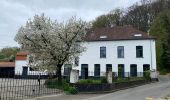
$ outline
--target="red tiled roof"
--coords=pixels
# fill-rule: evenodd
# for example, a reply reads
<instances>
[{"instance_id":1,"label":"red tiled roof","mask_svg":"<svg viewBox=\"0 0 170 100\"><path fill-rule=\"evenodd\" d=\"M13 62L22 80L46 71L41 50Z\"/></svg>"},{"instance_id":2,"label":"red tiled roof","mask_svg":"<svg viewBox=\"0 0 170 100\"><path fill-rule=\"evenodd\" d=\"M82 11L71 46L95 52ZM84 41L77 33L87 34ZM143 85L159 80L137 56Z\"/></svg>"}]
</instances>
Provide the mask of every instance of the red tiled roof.
<instances>
[{"instance_id":1,"label":"red tiled roof","mask_svg":"<svg viewBox=\"0 0 170 100\"><path fill-rule=\"evenodd\" d=\"M97 28L89 30L85 38L86 41L105 41L120 40L135 40L142 39L140 40L145 39L155 39L154 37L150 36L146 33L138 30L132 27L126 26L123 27L119 26L115 26L117 27L107 28L109 27L103 28ZM140 34L143 36L133 36L136 34ZM108 38L101 38L99 37L104 36Z\"/></svg>"},{"instance_id":2,"label":"red tiled roof","mask_svg":"<svg viewBox=\"0 0 170 100\"><path fill-rule=\"evenodd\" d=\"M17 60L26 60L27 59L27 55L30 53L26 52L19 52L18 54L17 52L16 59Z\"/></svg>"},{"instance_id":3,"label":"red tiled roof","mask_svg":"<svg viewBox=\"0 0 170 100\"><path fill-rule=\"evenodd\" d=\"M27 52L18 52L17 55L24 56L30 54Z\"/></svg>"},{"instance_id":4,"label":"red tiled roof","mask_svg":"<svg viewBox=\"0 0 170 100\"><path fill-rule=\"evenodd\" d=\"M0 67L15 67L15 62L0 62Z\"/></svg>"}]
</instances>

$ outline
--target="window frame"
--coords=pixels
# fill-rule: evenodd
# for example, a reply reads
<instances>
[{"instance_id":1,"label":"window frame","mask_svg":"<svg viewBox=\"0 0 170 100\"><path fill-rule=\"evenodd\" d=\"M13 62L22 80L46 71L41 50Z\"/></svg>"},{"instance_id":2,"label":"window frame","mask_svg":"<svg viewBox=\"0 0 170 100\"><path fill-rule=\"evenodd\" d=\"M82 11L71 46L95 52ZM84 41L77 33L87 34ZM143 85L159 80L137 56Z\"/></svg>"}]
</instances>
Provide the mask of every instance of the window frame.
<instances>
[{"instance_id":1,"label":"window frame","mask_svg":"<svg viewBox=\"0 0 170 100\"><path fill-rule=\"evenodd\" d=\"M117 58L124 58L124 46L117 46ZM119 50L123 50L123 56L121 56L121 53L120 55L118 54L122 52L119 52ZM121 48L122 49L120 49L120 48Z\"/></svg>"},{"instance_id":2,"label":"window frame","mask_svg":"<svg viewBox=\"0 0 170 100\"><path fill-rule=\"evenodd\" d=\"M141 45L137 46L136 47L136 58L143 58L143 46L139 46ZM140 47L142 48L137 48Z\"/></svg>"},{"instance_id":3,"label":"window frame","mask_svg":"<svg viewBox=\"0 0 170 100\"><path fill-rule=\"evenodd\" d=\"M106 48L107 47L104 46L100 47L100 58L106 58ZM103 50L102 51L102 49L103 49Z\"/></svg>"}]
</instances>

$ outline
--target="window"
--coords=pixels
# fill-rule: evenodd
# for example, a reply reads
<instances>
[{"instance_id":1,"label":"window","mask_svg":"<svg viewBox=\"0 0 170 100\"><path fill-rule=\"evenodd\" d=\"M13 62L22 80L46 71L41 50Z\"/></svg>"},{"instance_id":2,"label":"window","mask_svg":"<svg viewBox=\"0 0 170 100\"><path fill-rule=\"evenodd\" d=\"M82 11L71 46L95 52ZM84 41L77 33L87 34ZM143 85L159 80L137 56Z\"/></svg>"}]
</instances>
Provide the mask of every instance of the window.
<instances>
[{"instance_id":1,"label":"window","mask_svg":"<svg viewBox=\"0 0 170 100\"><path fill-rule=\"evenodd\" d=\"M117 49L118 58L124 58L124 46L118 46Z\"/></svg>"},{"instance_id":2,"label":"window","mask_svg":"<svg viewBox=\"0 0 170 100\"><path fill-rule=\"evenodd\" d=\"M130 67L130 76L132 77L136 77L137 75L137 65L135 64L131 64Z\"/></svg>"},{"instance_id":3,"label":"window","mask_svg":"<svg viewBox=\"0 0 170 100\"><path fill-rule=\"evenodd\" d=\"M106 58L106 47L100 47L100 58Z\"/></svg>"},{"instance_id":4,"label":"window","mask_svg":"<svg viewBox=\"0 0 170 100\"><path fill-rule=\"evenodd\" d=\"M76 57L75 60L75 65L78 66L79 66L79 57Z\"/></svg>"},{"instance_id":5,"label":"window","mask_svg":"<svg viewBox=\"0 0 170 100\"><path fill-rule=\"evenodd\" d=\"M70 64L65 64L64 67L64 74L65 76L69 76L72 68L72 65Z\"/></svg>"},{"instance_id":6,"label":"window","mask_svg":"<svg viewBox=\"0 0 170 100\"><path fill-rule=\"evenodd\" d=\"M143 46L136 46L136 57L138 58L142 58L143 56Z\"/></svg>"},{"instance_id":7,"label":"window","mask_svg":"<svg viewBox=\"0 0 170 100\"><path fill-rule=\"evenodd\" d=\"M106 64L106 72L112 71L112 64Z\"/></svg>"},{"instance_id":8,"label":"window","mask_svg":"<svg viewBox=\"0 0 170 100\"><path fill-rule=\"evenodd\" d=\"M100 64L95 64L94 67L94 76L100 76Z\"/></svg>"}]
</instances>

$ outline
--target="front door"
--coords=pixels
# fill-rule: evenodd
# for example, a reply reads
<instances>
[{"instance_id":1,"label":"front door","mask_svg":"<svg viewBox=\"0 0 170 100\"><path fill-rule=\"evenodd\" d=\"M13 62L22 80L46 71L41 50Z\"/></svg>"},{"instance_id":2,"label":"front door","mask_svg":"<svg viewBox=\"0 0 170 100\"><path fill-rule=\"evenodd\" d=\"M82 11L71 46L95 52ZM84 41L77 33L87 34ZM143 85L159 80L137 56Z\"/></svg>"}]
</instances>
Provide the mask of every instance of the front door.
<instances>
[{"instance_id":1,"label":"front door","mask_svg":"<svg viewBox=\"0 0 170 100\"><path fill-rule=\"evenodd\" d=\"M82 79L87 79L88 77L88 64L82 64L81 67L81 75Z\"/></svg>"},{"instance_id":2,"label":"front door","mask_svg":"<svg viewBox=\"0 0 170 100\"><path fill-rule=\"evenodd\" d=\"M24 66L23 68L22 75L23 78L26 78L27 76L28 71L28 67Z\"/></svg>"},{"instance_id":3,"label":"front door","mask_svg":"<svg viewBox=\"0 0 170 100\"><path fill-rule=\"evenodd\" d=\"M124 64L118 64L118 77L119 77L123 78L125 73L124 70Z\"/></svg>"},{"instance_id":4,"label":"front door","mask_svg":"<svg viewBox=\"0 0 170 100\"><path fill-rule=\"evenodd\" d=\"M131 77L136 77L137 75L137 65L135 64L131 64L130 67L130 73Z\"/></svg>"}]
</instances>

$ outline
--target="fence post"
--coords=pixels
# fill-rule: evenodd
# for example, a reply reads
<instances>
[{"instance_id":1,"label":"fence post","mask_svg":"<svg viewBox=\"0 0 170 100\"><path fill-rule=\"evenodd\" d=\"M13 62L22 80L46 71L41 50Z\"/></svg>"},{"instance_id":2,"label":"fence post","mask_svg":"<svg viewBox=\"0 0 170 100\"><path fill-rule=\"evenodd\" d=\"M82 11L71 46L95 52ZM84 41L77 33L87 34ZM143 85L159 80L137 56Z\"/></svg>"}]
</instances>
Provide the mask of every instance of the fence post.
<instances>
[{"instance_id":1,"label":"fence post","mask_svg":"<svg viewBox=\"0 0 170 100\"><path fill-rule=\"evenodd\" d=\"M71 70L70 77L70 83L74 83L78 82L79 78L79 70Z\"/></svg>"},{"instance_id":2,"label":"fence post","mask_svg":"<svg viewBox=\"0 0 170 100\"><path fill-rule=\"evenodd\" d=\"M39 90L39 94L40 92L40 74L41 76L40 72L38 78Z\"/></svg>"}]
</instances>

